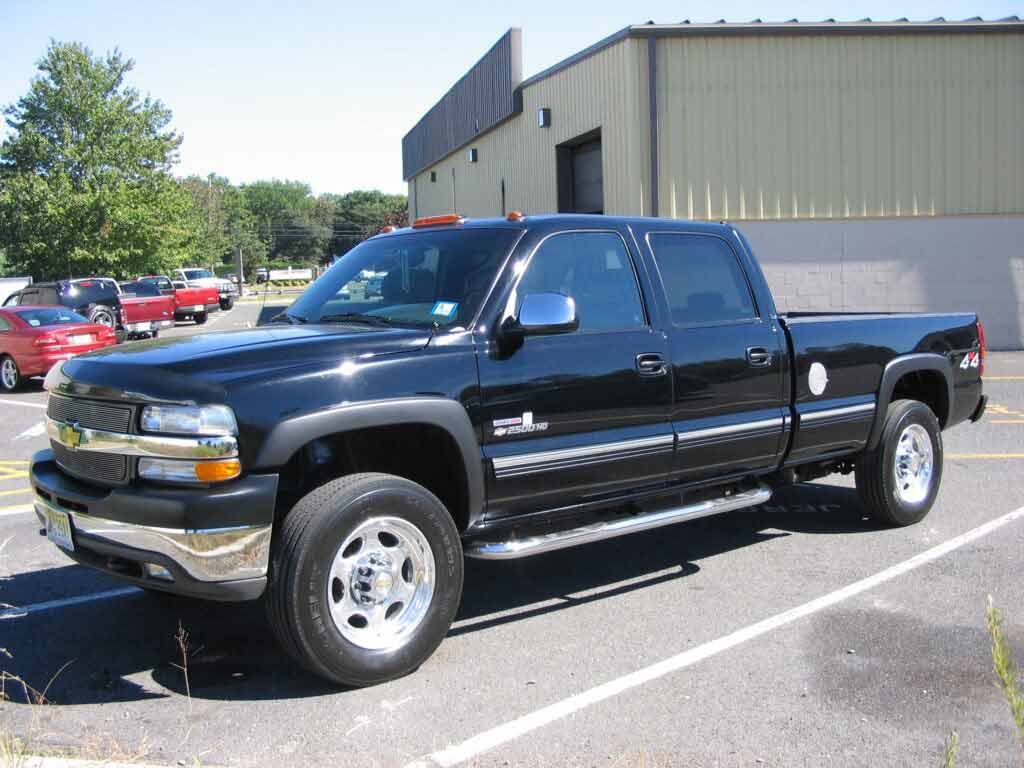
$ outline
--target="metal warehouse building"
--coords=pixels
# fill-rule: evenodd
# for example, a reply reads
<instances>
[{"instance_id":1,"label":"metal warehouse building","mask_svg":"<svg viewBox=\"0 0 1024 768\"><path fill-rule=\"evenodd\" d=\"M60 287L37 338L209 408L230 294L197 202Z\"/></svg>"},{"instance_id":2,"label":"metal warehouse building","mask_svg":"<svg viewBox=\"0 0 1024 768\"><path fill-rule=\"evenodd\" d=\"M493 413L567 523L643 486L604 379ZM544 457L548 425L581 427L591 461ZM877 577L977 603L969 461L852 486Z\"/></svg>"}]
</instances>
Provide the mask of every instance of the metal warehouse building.
<instances>
[{"instance_id":1,"label":"metal warehouse building","mask_svg":"<svg viewBox=\"0 0 1024 768\"><path fill-rule=\"evenodd\" d=\"M522 79L521 31L510 29L403 138L403 162L412 218L456 211L470 217L565 211L732 221L752 239L782 310L980 310L991 347L1024 347L1024 23L1015 17L1003 20L785 23L648 24L628 27L530 78Z\"/></svg>"}]
</instances>

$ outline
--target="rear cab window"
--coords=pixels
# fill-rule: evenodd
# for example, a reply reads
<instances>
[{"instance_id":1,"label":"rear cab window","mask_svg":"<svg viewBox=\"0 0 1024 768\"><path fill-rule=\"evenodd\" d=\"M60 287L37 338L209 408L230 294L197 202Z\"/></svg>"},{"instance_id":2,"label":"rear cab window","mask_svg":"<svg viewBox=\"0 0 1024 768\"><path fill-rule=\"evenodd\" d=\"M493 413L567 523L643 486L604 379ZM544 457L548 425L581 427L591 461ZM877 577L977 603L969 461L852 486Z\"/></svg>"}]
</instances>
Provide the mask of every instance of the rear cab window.
<instances>
[{"instance_id":1,"label":"rear cab window","mask_svg":"<svg viewBox=\"0 0 1024 768\"><path fill-rule=\"evenodd\" d=\"M756 308L748 281L736 254L727 242L714 235L679 233L650 233L647 238L667 296L673 325L678 327L749 322L757 318Z\"/></svg>"},{"instance_id":2,"label":"rear cab window","mask_svg":"<svg viewBox=\"0 0 1024 768\"><path fill-rule=\"evenodd\" d=\"M88 280L74 281L65 285L62 293L64 297L69 298L74 306L82 306L112 299L116 299L118 295L117 285L111 280L98 280Z\"/></svg>"}]
</instances>

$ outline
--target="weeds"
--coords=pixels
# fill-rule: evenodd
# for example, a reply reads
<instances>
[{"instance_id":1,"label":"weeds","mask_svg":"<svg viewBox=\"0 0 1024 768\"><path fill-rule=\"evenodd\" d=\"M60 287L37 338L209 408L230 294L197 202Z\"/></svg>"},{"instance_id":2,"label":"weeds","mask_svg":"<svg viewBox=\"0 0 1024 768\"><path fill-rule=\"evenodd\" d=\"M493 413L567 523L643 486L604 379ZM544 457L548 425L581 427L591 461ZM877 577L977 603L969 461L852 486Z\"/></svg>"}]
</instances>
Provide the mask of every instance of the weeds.
<instances>
[{"instance_id":1,"label":"weeds","mask_svg":"<svg viewBox=\"0 0 1024 768\"><path fill-rule=\"evenodd\" d=\"M1006 699L1016 726L1018 741L1024 750L1024 696L1021 692L1019 670L1012 657L1004 632L1002 612L994 606L992 599L989 595L986 616L986 623L992 644L991 650L994 668L998 679L998 684Z\"/></svg>"},{"instance_id":2,"label":"weeds","mask_svg":"<svg viewBox=\"0 0 1024 768\"><path fill-rule=\"evenodd\" d=\"M959 735L957 731L952 730L946 740L943 750L942 762L940 764L941 768L956 768L959 745Z\"/></svg>"},{"instance_id":3,"label":"weeds","mask_svg":"<svg viewBox=\"0 0 1024 768\"><path fill-rule=\"evenodd\" d=\"M180 620L175 639L178 645L181 656L181 664L171 664L182 672L184 679L189 712L190 716L192 712L192 703L188 668L189 650L189 633L184 628Z\"/></svg>"}]
</instances>

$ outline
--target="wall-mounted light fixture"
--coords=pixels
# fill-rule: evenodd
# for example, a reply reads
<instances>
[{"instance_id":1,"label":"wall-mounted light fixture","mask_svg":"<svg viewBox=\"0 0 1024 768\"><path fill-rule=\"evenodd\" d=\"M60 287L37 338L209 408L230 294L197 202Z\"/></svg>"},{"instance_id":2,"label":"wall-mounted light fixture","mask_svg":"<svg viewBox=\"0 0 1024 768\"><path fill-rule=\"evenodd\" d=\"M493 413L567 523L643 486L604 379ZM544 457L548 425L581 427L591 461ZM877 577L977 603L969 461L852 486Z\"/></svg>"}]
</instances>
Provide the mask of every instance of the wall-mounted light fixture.
<instances>
[{"instance_id":1,"label":"wall-mounted light fixture","mask_svg":"<svg viewBox=\"0 0 1024 768\"><path fill-rule=\"evenodd\" d=\"M436 173L436 171L431 171L430 174L430 182L435 183L436 183L437 178Z\"/></svg>"},{"instance_id":2,"label":"wall-mounted light fixture","mask_svg":"<svg viewBox=\"0 0 1024 768\"><path fill-rule=\"evenodd\" d=\"M546 107L538 109L538 125L542 128L546 128L551 126L551 109Z\"/></svg>"},{"instance_id":3,"label":"wall-mounted light fixture","mask_svg":"<svg viewBox=\"0 0 1024 768\"><path fill-rule=\"evenodd\" d=\"M470 148L468 154L468 160L470 163L474 163L478 162L478 148Z\"/></svg>"}]
</instances>

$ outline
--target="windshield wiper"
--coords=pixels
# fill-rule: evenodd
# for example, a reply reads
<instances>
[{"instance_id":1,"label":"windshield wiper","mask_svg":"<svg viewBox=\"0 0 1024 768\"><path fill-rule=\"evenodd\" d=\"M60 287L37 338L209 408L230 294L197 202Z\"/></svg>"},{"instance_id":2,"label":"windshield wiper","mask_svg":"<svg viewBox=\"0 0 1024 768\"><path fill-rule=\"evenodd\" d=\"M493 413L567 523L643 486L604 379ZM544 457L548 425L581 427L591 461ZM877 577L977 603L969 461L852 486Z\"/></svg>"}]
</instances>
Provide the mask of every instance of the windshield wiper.
<instances>
[{"instance_id":1,"label":"windshield wiper","mask_svg":"<svg viewBox=\"0 0 1024 768\"><path fill-rule=\"evenodd\" d=\"M349 312L323 315L319 318L318 322L326 323L335 322L351 322L364 323L379 327L387 327L393 324L388 318L369 314Z\"/></svg>"},{"instance_id":2,"label":"windshield wiper","mask_svg":"<svg viewBox=\"0 0 1024 768\"><path fill-rule=\"evenodd\" d=\"M308 322L307 318L300 315L291 314L287 312L281 312L270 319L270 322L287 322L290 324L304 324Z\"/></svg>"}]
</instances>

